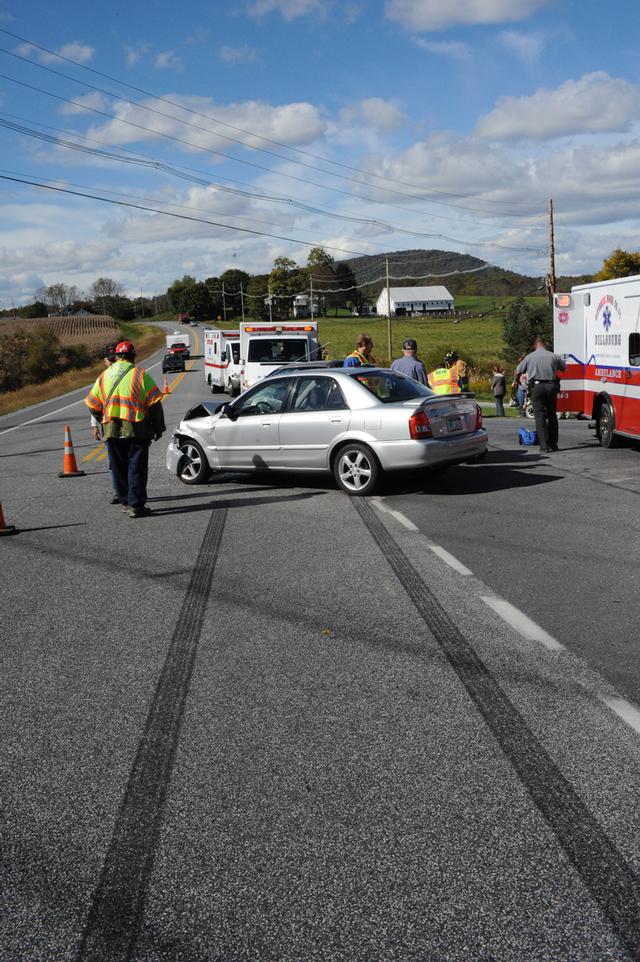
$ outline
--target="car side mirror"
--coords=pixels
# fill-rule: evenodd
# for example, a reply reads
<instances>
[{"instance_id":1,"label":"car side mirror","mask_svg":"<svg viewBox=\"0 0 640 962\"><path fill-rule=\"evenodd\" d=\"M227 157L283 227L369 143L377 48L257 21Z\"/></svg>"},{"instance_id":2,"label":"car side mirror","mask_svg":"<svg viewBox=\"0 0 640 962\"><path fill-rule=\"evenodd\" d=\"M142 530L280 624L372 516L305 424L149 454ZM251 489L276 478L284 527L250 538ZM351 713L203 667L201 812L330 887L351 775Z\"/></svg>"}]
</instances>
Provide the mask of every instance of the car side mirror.
<instances>
[{"instance_id":1,"label":"car side mirror","mask_svg":"<svg viewBox=\"0 0 640 962\"><path fill-rule=\"evenodd\" d=\"M215 413L220 415L222 417L226 417L234 422L237 418L237 415L234 409L232 404L228 402L223 402L215 409Z\"/></svg>"}]
</instances>

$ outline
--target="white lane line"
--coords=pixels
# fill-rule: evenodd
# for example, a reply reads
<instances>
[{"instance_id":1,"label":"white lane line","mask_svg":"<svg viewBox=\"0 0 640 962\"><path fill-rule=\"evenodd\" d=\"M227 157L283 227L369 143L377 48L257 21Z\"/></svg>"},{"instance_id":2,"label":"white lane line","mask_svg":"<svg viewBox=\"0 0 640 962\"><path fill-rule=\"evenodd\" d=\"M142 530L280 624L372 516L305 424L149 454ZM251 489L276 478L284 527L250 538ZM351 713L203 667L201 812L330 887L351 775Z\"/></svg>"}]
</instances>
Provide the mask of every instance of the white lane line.
<instances>
[{"instance_id":1,"label":"white lane line","mask_svg":"<svg viewBox=\"0 0 640 962\"><path fill-rule=\"evenodd\" d=\"M399 511L392 509L385 509L402 524L406 528L411 531L418 532L420 529L403 514Z\"/></svg>"},{"instance_id":2,"label":"white lane line","mask_svg":"<svg viewBox=\"0 0 640 962\"><path fill-rule=\"evenodd\" d=\"M504 599L494 595L481 596L481 600L491 608L508 624L526 639L539 642L550 651L564 650L564 645L551 636L542 628L517 608Z\"/></svg>"},{"instance_id":3,"label":"white lane line","mask_svg":"<svg viewBox=\"0 0 640 962\"><path fill-rule=\"evenodd\" d=\"M441 546L433 543L429 543L430 550L453 569L463 576L471 576L473 572L464 565L454 556Z\"/></svg>"},{"instance_id":4,"label":"white lane line","mask_svg":"<svg viewBox=\"0 0 640 962\"><path fill-rule=\"evenodd\" d=\"M636 732L640 734L640 710L625 699L620 697L606 696L599 696L601 701L621 718L627 724Z\"/></svg>"}]
</instances>

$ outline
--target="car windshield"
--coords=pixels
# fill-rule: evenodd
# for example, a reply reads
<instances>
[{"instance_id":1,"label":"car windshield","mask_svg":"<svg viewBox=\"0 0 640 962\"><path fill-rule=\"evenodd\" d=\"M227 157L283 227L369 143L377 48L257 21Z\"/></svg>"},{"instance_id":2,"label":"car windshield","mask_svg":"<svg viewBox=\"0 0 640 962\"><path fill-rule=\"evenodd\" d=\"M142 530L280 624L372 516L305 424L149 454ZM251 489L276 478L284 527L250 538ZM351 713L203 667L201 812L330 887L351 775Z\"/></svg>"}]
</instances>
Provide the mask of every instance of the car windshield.
<instances>
[{"instance_id":1,"label":"car windshield","mask_svg":"<svg viewBox=\"0 0 640 962\"><path fill-rule=\"evenodd\" d=\"M433 396L433 391L411 378L386 371L376 371L369 373L362 371L352 375L356 380L379 400L384 403L389 403Z\"/></svg>"},{"instance_id":2,"label":"car windshield","mask_svg":"<svg viewBox=\"0 0 640 962\"><path fill-rule=\"evenodd\" d=\"M307 359L307 338L292 338L288 339L259 337L250 340L248 352L248 362L280 363Z\"/></svg>"}]
</instances>

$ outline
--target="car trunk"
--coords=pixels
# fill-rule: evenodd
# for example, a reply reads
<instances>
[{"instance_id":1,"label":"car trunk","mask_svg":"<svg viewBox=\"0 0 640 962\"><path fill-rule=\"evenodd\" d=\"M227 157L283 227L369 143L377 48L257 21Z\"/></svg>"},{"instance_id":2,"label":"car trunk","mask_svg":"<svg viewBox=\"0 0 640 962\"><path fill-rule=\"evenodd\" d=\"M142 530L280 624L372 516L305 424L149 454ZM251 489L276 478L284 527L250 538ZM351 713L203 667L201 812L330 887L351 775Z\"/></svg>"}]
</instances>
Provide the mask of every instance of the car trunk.
<instances>
[{"instance_id":1,"label":"car trunk","mask_svg":"<svg viewBox=\"0 0 640 962\"><path fill-rule=\"evenodd\" d=\"M447 395L426 398L417 407L415 401L409 402L405 406L415 412L423 409L429 419L433 439L443 438L471 432L476 430L477 420L477 404L474 398L461 395Z\"/></svg>"}]
</instances>

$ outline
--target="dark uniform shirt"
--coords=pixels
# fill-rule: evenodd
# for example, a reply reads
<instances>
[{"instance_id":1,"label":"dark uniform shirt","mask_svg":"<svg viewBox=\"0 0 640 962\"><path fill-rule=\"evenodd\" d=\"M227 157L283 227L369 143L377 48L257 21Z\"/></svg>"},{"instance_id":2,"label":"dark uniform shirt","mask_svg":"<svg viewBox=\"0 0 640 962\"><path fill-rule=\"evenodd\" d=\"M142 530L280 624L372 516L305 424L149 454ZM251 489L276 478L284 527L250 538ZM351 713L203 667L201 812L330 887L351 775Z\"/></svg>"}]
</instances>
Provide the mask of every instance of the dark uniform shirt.
<instances>
[{"instance_id":1,"label":"dark uniform shirt","mask_svg":"<svg viewBox=\"0 0 640 962\"><path fill-rule=\"evenodd\" d=\"M516 374L527 373L529 382L537 380L544 381L552 381L556 378L558 370L562 371L566 369L566 364L560 355L554 353L544 348L539 348L526 356L516 369Z\"/></svg>"}]
</instances>

